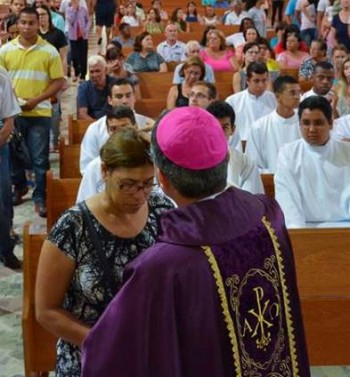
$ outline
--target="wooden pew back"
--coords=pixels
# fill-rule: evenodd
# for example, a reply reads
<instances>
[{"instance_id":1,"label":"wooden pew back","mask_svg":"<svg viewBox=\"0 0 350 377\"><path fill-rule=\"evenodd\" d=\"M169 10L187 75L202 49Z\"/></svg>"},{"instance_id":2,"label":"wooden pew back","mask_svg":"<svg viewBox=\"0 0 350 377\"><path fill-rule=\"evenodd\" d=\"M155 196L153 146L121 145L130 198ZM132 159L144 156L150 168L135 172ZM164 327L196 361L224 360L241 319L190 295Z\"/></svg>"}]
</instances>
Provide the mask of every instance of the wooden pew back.
<instances>
[{"instance_id":1,"label":"wooden pew back","mask_svg":"<svg viewBox=\"0 0 350 377\"><path fill-rule=\"evenodd\" d=\"M308 347L311 365L350 365L350 353L348 347L350 343L350 328L349 324L350 308L350 228L326 229L294 229L289 231L293 247L297 273L297 278Z\"/></svg>"},{"instance_id":2,"label":"wooden pew back","mask_svg":"<svg viewBox=\"0 0 350 377\"><path fill-rule=\"evenodd\" d=\"M75 178L57 179L53 177L53 171L48 171L46 175L47 195L47 229L50 230L52 226L57 220L62 213L67 209L74 205L76 201L77 194L81 180L81 178Z\"/></svg>"},{"instance_id":3,"label":"wooden pew back","mask_svg":"<svg viewBox=\"0 0 350 377\"><path fill-rule=\"evenodd\" d=\"M265 173L260 175L261 177L264 188L265 194L269 197L273 199L275 198L275 191L274 180L274 176L273 174L269 174Z\"/></svg>"},{"instance_id":4,"label":"wooden pew back","mask_svg":"<svg viewBox=\"0 0 350 377\"><path fill-rule=\"evenodd\" d=\"M81 178L79 162L80 158L80 144L65 145L65 141L64 138L61 138L59 144L59 174L61 179L66 178Z\"/></svg>"},{"instance_id":5,"label":"wooden pew back","mask_svg":"<svg viewBox=\"0 0 350 377\"><path fill-rule=\"evenodd\" d=\"M138 74L142 99L150 98L154 99L154 98L166 100L169 90L172 85L173 76L174 72L157 73L159 72L143 72Z\"/></svg>"},{"instance_id":6,"label":"wooden pew back","mask_svg":"<svg viewBox=\"0 0 350 377\"><path fill-rule=\"evenodd\" d=\"M47 234L30 234L30 225L25 224L23 234L23 256L24 260L23 271L23 304L22 319L23 341L24 353L25 373L26 377L33 376L34 373L38 373L52 371L55 369L56 354L56 346L57 339L40 325L36 320L35 311L35 288L37 267L42 245Z\"/></svg>"},{"instance_id":7,"label":"wooden pew back","mask_svg":"<svg viewBox=\"0 0 350 377\"><path fill-rule=\"evenodd\" d=\"M68 115L68 140L69 144L80 144L86 131L88 127L93 121L89 120L81 119L73 119L73 115Z\"/></svg>"},{"instance_id":8,"label":"wooden pew back","mask_svg":"<svg viewBox=\"0 0 350 377\"><path fill-rule=\"evenodd\" d=\"M160 99L162 98L145 98L135 103L135 111L140 114L145 115L153 119L157 119L158 117L166 107L166 98Z\"/></svg>"}]
</instances>

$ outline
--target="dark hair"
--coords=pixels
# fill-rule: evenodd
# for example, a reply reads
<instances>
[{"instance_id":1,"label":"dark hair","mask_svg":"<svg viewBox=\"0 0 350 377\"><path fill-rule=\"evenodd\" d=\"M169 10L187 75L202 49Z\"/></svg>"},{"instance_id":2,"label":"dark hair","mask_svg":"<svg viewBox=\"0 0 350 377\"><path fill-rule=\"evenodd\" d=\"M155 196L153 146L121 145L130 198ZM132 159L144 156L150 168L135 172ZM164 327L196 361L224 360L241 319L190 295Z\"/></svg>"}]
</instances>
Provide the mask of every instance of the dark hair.
<instances>
[{"instance_id":1,"label":"dark hair","mask_svg":"<svg viewBox=\"0 0 350 377\"><path fill-rule=\"evenodd\" d=\"M312 42L310 43L318 43L320 49L326 56L327 50L327 45L325 41L323 39L319 38L315 40L310 41Z\"/></svg>"},{"instance_id":2,"label":"dark hair","mask_svg":"<svg viewBox=\"0 0 350 377\"><path fill-rule=\"evenodd\" d=\"M179 72L180 77L184 77L184 71L188 68L192 66L196 66L200 68L201 70L201 74L199 80L203 80L205 76L205 66L201 58L200 58L196 56L188 57L180 69Z\"/></svg>"},{"instance_id":3,"label":"dark hair","mask_svg":"<svg viewBox=\"0 0 350 377\"><path fill-rule=\"evenodd\" d=\"M256 41L258 41L260 37L260 35L256 27L255 26L251 26L249 27L243 31L243 36L246 41L246 35L248 30L250 29L254 29L256 32L257 36Z\"/></svg>"},{"instance_id":4,"label":"dark hair","mask_svg":"<svg viewBox=\"0 0 350 377\"><path fill-rule=\"evenodd\" d=\"M142 51L142 42L146 37L152 35L149 32L145 31L136 36L134 44L134 50L135 52L139 52Z\"/></svg>"},{"instance_id":5,"label":"dark hair","mask_svg":"<svg viewBox=\"0 0 350 377\"><path fill-rule=\"evenodd\" d=\"M200 42L201 46L205 47L207 43L207 34L208 34L210 30L212 30L216 29L216 27L212 25L207 26L205 29L204 29L202 37Z\"/></svg>"},{"instance_id":6,"label":"dark hair","mask_svg":"<svg viewBox=\"0 0 350 377\"><path fill-rule=\"evenodd\" d=\"M252 8L255 7L258 1L259 0L246 0L245 10L248 11Z\"/></svg>"},{"instance_id":7,"label":"dark hair","mask_svg":"<svg viewBox=\"0 0 350 377\"><path fill-rule=\"evenodd\" d=\"M122 50L117 47L111 47L106 50L106 55L105 57L106 61L114 60L120 58L124 58L124 56Z\"/></svg>"},{"instance_id":8,"label":"dark hair","mask_svg":"<svg viewBox=\"0 0 350 377\"><path fill-rule=\"evenodd\" d=\"M7 32L8 31L10 27L11 27L17 24L18 20L18 15L17 17L14 13L10 13L5 19L4 21Z\"/></svg>"},{"instance_id":9,"label":"dark hair","mask_svg":"<svg viewBox=\"0 0 350 377\"><path fill-rule=\"evenodd\" d=\"M49 7L43 4L41 5L36 7L36 11L37 9L41 9L45 10L45 11L48 15L49 26L49 30L51 30L55 27L54 26L52 22L52 18L51 14L50 9Z\"/></svg>"},{"instance_id":10,"label":"dark hair","mask_svg":"<svg viewBox=\"0 0 350 377\"><path fill-rule=\"evenodd\" d=\"M193 5L195 6L194 15L197 16L197 11L196 6L197 6L195 2L194 1L190 1L187 3L186 10L187 8L186 14L189 15L189 13L188 9L189 5Z\"/></svg>"},{"instance_id":11,"label":"dark hair","mask_svg":"<svg viewBox=\"0 0 350 377\"><path fill-rule=\"evenodd\" d=\"M298 40L299 44L301 41L300 32L297 26L295 25L288 25L285 30L282 39L282 45L284 50L286 50L286 46L287 38L290 36L295 36Z\"/></svg>"},{"instance_id":12,"label":"dark hair","mask_svg":"<svg viewBox=\"0 0 350 377\"><path fill-rule=\"evenodd\" d=\"M275 27L275 31L277 34L277 32L282 30L284 31L288 25L286 21L280 21L282 22L278 22Z\"/></svg>"},{"instance_id":13,"label":"dark hair","mask_svg":"<svg viewBox=\"0 0 350 377\"><path fill-rule=\"evenodd\" d=\"M259 48L259 44L256 42L249 42L245 44L243 48L243 53L245 53L250 49L255 46Z\"/></svg>"},{"instance_id":14,"label":"dark hair","mask_svg":"<svg viewBox=\"0 0 350 377\"><path fill-rule=\"evenodd\" d=\"M152 164L150 156L150 144L145 137L142 137L144 133L130 128L124 128L112 134L107 141L101 148L100 153L101 160L105 163L107 169L111 170L122 167L125 168L133 168L142 166L146 164Z\"/></svg>"},{"instance_id":15,"label":"dark hair","mask_svg":"<svg viewBox=\"0 0 350 377\"><path fill-rule=\"evenodd\" d=\"M111 40L110 40L106 47L106 51L107 50L111 48L116 48L120 50L121 52L122 50L122 46L119 42L114 39L113 39Z\"/></svg>"},{"instance_id":16,"label":"dark hair","mask_svg":"<svg viewBox=\"0 0 350 377\"><path fill-rule=\"evenodd\" d=\"M119 106L108 106L106 110L106 115L107 119L115 119L128 118L134 126L136 122L134 111L128 107L121 105Z\"/></svg>"},{"instance_id":17,"label":"dark hair","mask_svg":"<svg viewBox=\"0 0 350 377\"><path fill-rule=\"evenodd\" d=\"M204 81L198 81L192 86L203 86L207 88L208 90L208 95L209 99L216 99L217 97L217 90L216 86L212 83L211 83Z\"/></svg>"},{"instance_id":18,"label":"dark hair","mask_svg":"<svg viewBox=\"0 0 350 377\"><path fill-rule=\"evenodd\" d=\"M332 108L328 100L322 96L311 96L305 99L299 104L298 113L299 121L301 118L302 114L305 109L314 110L319 110L323 113L327 120L331 125L332 121Z\"/></svg>"},{"instance_id":19,"label":"dark hair","mask_svg":"<svg viewBox=\"0 0 350 377\"><path fill-rule=\"evenodd\" d=\"M250 20L252 24L251 26L254 26L254 24L253 20L249 17L246 17L242 19L240 24L239 31L239 32L243 32L244 30L244 25L247 20Z\"/></svg>"},{"instance_id":20,"label":"dark hair","mask_svg":"<svg viewBox=\"0 0 350 377\"><path fill-rule=\"evenodd\" d=\"M134 92L135 88L134 90L134 84L127 78L113 78L113 79L109 85L108 86L108 96L111 97L112 95L112 90L114 86L130 85L132 88Z\"/></svg>"},{"instance_id":21,"label":"dark hair","mask_svg":"<svg viewBox=\"0 0 350 377\"><path fill-rule=\"evenodd\" d=\"M261 36L258 40L258 45L262 45L266 46L271 52L271 48L269 43L267 39L262 37Z\"/></svg>"},{"instance_id":22,"label":"dark hair","mask_svg":"<svg viewBox=\"0 0 350 377\"><path fill-rule=\"evenodd\" d=\"M234 127L235 119L236 118L235 113L233 109L229 104L224 101L212 101L206 109L211 114L218 119L223 119L221 118L229 117L230 119L231 126Z\"/></svg>"},{"instance_id":23,"label":"dark hair","mask_svg":"<svg viewBox=\"0 0 350 377\"><path fill-rule=\"evenodd\" d=\"M171 15L170 20L174 23L178 24L180 27L180 28L182 31L186 31L186 22L183 20L178 20L177 15L178 11L183 9L180 7L176 7L173 11Z\"/></svg>"},{"instance_id":24,"label":"dark hair","mask_svg":"<svg viewBox=\"0 0 350 377\"><path fill-rule=\"evenodd\" d=\"M151 148L152 156L156 166L157 166L181 195L187 198L196 199L204 198L224 190L226 186L227 176L228 155L222 162L213 168L200 170L190 170L186 168L180 167L175 164L166 157L161 150L157 142L156 135L158 126L160 121L167 112L165 112L157 121L152 131L151 144Z\"/></svg>"},{"instance_id":25,"label":"dark hair","mask_svg":"<svg viewBox=\"0 0 350 377\"><path fill-rule=\"evenodd\" d=\"M161 22L161 18L159 10L157 8L153 8L153 7L149 9L147 13L147 14L151 12L149 11L153 10L155 13L155 19L157 23Z\"/></svg>"},{"instance_id":26,"label":"dark hair","mask_svg":"<svg viewBox=\"0 0 350 377\"><path fill-rule=\"evenodd\" d=\"M316 63L313 70L313 75L317 70L319 68L327 70L334 70L334 67L330 62L326 61L321 61Z\"/></svg>"},{"instance_id":27,"label":"dark hair","mask_svg":"<svg viewBox=\"0 0 350 377\"><path fill-rule=\"evenodd\" d=\"M18 17L20 18L22 14L30 15L34 15L36 16L38 23L39 21L39 15L36 10L36 8L27 6L27 7L24 8L20 10L19 15Z\"/></svg>"},{"instance_id":28,"label":"dark hair","mask_svg":"<svg viewBox=\"0 0 350 377\"><path fill-rule=\"evenodd\" d=\"M288 75L284 75L276 78L273 83L273 89L274 93L281 93L284 91L287 84L298 84L298 81L293 77Z\"/></svg>"},{"instance_id":29,"label":"dark hair","mask_svg":"<svg viewBox=\"0 0 350 377\"><path fill-rule=\"evenodd\" d=\"M268 69L265 63L261 62L257 61L259 62L253 62L249 63L246 69L246 72L247 78L251 78L253 73L260 74L268 73Z\"/></svg>"},{"instance_id":30,"label":"dark hair","mask_svg":"<svg viewBox=\"0 0 350 377\"><path fill-rule=\"evenodd\" d=\"M131 26L127 23L123 22L121 23L120 23L118 27L118 31L122 31L126 28Z\"/></svg>"}]
</instances>

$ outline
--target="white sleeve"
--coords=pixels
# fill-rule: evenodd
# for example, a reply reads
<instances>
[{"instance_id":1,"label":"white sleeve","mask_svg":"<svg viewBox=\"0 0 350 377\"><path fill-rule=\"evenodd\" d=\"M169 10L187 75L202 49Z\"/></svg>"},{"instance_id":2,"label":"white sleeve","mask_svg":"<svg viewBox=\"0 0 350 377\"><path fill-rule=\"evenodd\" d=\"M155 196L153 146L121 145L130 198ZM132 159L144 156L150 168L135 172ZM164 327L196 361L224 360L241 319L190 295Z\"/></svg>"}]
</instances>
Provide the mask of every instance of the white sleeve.
<instances>
[{"instance_id":1,"label":"white sleeve","mask_svg":"<svg viewBox=\"0 0 350 377\"><path fill-rule=\"evenodd\" d=\"M295 10L301 11L299 10L301 10L301 6L302 0L298 0L296 4Z\"/></svg>"},{"instance_id":2,"label":"white sleeve","mask_svg":"<svg viewBox=\"0 0 350 377\"><path fill-rule=\"evenodd\" d=\"M259 171L255 163L252 159L245 155L243 155L245 160L244 167L241 173L241 188L254 194L263 194L264 192L263 184L261 178Z\"/></svg>"},{"instance_id":3,"label":"white sleeve","mask_svg":"<svg viewBox=\"0 0 350 377\"><path fill-rule=\"evenodd\" d=\"M102 179L101 166L101 162L100 157L96 158L87 165L86 169L80 184L77 196L76 203L78 203L89 198L99 192L100 183Z\"/></svg>"},{"instance_id":4,"label":"white sleeve","mask_svg":"<svg viewBox=\"0 0 350 377\"><path fill-rule=\"evenodd\" d=\"M275 197L284 212L285 220L287 228L296 228L305 227L305 217L302 205L302 201L298 186L296 181L292 175L286 157L285 147L282 147L278 156L276 171L274 176L275 192Z\"/></svg>"},{"instance_id":5,"label":"white sleeve","mask_svg":"<svg viewBox=\"0 0 350 377\"><path fill-rule=\"evenodd\" d=\"M318 3L317 8L317 12L325 12L327 7L328 7L329 3L328 5L328 0L320 0Z\"/></svg>"},{"instance_id":6,"label":"white sleeve","mask_svg":"<svg viewBox=\"0 0 350 377\"><path fill-rule=\"evenodd\" d=\"M251 158L257 165L259 169L267 169L267 164L261 152L262 152L261 140L259 136L260 134L259 128L256 125L257 121L256 123L255 121L251 129L247 138L247 141L245 150L245 154Z\"/></svg>"},{"instance_id":7,"label":"white sleeve","mask_svg":"<svg viewBox=\"0 0 350 377\"><path fill-rule=\"evenodd\" d=\"M93 122L88 128L84 136L81 144L80 157L80 173L84 176L85 171L88 164L94 159L99 156L100 151L99 148L97 130L98 132L98 127Z\"/></svg>"},{"instance_id":8,"label":"white sleeve","mask_svg":"<svg viewBox=\"0 0 350 377\"><path fill-rule=\"evenodd\" d=\"M12 87L12 83L10 77L5 69L1 69L0 74L1 81L0 94L0 118L5 119L16 115L20 113L21 109L19 106Z\"/></svg>"},{"instance_id":9,"label":"white sleeve","mask_svg":"<svg viewBox=\"0 0 350 377\"><path fill-rule=\"evenodd\" d=\"M181 83L181 79L179 73L180 70L183 65L184 64L178 64L175 68L173 78L173 84L179 84Z\"/></svg>"}]
</instances>

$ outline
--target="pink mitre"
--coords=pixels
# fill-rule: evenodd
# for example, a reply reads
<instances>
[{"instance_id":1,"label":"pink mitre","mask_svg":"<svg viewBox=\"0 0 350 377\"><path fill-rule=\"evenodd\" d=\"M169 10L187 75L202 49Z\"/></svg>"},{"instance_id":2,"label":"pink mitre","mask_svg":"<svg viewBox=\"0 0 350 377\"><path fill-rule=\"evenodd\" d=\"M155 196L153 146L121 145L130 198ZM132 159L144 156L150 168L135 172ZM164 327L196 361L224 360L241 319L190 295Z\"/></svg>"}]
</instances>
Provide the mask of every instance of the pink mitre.
<instances>
[{"instance_id":1,"label":"pink mitre","mask_svg":"<svg viewBox=\"0 0 350 377\"><path fill-rule=\"evenodd\" d=\"M202 170L212 168L223 162L228 153L228 144L223 130L218 120L211 114L205 110L199 107L179 107L166 114L159 122L156 132L156 137L158 145L165 156L171 161L178 166L192 170Z\"/></svg>"}]
</instances>

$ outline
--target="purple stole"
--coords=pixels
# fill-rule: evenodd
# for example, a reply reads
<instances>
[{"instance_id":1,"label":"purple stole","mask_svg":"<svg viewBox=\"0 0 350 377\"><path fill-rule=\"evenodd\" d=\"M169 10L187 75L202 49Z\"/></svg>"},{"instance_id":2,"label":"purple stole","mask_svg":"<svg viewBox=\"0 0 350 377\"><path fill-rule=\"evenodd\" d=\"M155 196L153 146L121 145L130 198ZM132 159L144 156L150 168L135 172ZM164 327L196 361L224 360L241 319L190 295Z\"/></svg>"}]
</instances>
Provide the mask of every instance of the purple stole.
<instances>
[{"instance_id":1,"label":"purple stole","mask_svg":"<svg viewBox=\"0 0 350 377\"><path fill-rule=\"evenodd\" d=\"M283 250L271 224L264 216L256 229L223 245L202 246L212 270L221 304L221 308L226 326L231 346L235 377L285 377L300 376L296 337L296 328L301 324L293 322L293 313L295 302L299 303L296 295L288 285L288 282L295 282L293 267L289 265L291 250Z\"/></svg>"}]
</instances>

